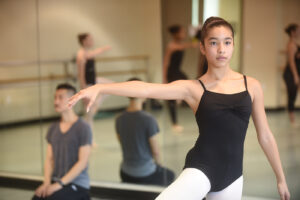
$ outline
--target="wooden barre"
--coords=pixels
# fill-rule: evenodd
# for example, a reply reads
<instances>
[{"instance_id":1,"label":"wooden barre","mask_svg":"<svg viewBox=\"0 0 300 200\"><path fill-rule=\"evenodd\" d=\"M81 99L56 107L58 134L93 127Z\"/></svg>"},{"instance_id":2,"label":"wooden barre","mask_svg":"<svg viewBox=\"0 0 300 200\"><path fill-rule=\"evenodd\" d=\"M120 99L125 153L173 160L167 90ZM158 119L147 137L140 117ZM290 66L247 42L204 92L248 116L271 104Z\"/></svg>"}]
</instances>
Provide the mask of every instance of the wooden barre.
<instances>
[{"instance_id":1,"label":"wooden barre","mask_svg":"<svg viewBox=\"0 0 300 200\"><path fill-rule=\"evenodd\" d=\"M74 60L72 59L62 59L60 60L41 60L40 62L36 61L1 61L0 63L0 67L17 66L36 65L39 63L42 64L47 64L64 63L62 64L74 63ZM98 62L105 62L116 61L129 60L127 61L134 60L145 60L149 59L149 56L145 55L135 55L131 56L126 56L108 57L99 57L94 59Z\"/></svg>"},{"instance_id":2,"label":"wooden barre","mask_svg":"<svg viewBox=\"0 0 300 200\"><path fill-rule=\"evenodd\" d=\"M77 79L77 77L72 75L49 75L51 76L40 77L24 78L14 79L4 80L0 80L0 84L8 84L25 83L29 82L46 81L62 80L69 79L73 79L73 80ZM98 72L97 74L98 76L102 76L121 75L130 74L147 73L147 70L145 69L135 69L133 70L126 70L112 71L108 71Z\"/></svg>"}]
</instances>

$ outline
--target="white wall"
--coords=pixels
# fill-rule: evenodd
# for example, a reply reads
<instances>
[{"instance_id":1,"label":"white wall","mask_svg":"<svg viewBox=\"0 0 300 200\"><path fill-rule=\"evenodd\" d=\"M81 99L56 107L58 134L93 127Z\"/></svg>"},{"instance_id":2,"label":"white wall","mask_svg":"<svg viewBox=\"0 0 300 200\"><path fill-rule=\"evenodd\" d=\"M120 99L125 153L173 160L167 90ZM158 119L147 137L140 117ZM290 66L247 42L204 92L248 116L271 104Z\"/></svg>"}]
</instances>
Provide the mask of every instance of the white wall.
<instances>
[{"instance_id":1,"label":"white wall","mask_svg":"<svg viewBox=\"0 0 300 200\"><path fill-rule=\"evenodd\" d=\"M161 44L160 0L154 0L54 0L50 1L46 0L40 0L38 5L39 17L40 57L42 60L61 59L67 59L75 56L76 52L79 47L77 40L77 34L81 32L90 32L94 37L96 46L108 44L112 46L112 50L103 54L103 57L135 55L150 55L149 66L151 80L157 82L161 82L161 67L162 59ZM37 60L36 11L35 0L26 0L22 1L12 0L0 0L0 24L2 32L0 39L0 61L15 60ZM20 88L6 88L0 87L1 92L0 97L1 99L0 122L36 117L40 114L36 108L39 103L39 96L37 84L32 84L28 86L17 86ZM11 68L0 68L0 78L4 79L26 77L36 77L38 74L38 66L29 66L24 68L21 67L11 70ZM48 116L53 114L52 103L54 88L57 82L45 83L42 86L42 115ZM143 62L127 63L117 62L118 63L104 64L97 66L99 71L104 70L127 68L133 65L143 67ZM41 70L41 75L60 74L63 72L62 66L58 65L42 65ZM123 81L129 78L123 76L108 77L118 81ZM113 98L113 102L124 106L123 99ZM111 107L111 101L108 101L103 107Z\"/></svg>"}]
</instances>

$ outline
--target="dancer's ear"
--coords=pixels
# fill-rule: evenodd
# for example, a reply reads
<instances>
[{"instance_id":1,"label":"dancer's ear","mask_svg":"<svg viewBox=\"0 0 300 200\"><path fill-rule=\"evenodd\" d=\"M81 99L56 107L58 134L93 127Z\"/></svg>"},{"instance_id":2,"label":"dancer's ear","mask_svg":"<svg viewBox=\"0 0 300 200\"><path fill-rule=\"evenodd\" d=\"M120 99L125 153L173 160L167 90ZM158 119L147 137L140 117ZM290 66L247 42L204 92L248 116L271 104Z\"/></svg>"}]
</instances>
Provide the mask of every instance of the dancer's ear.
<instances>
[{"instance_id":1,"label":"dancer's ear","mask_svg":"<svg viewBox=\"0 0 300 200\"><path fill-rule=\"evenodd\" d=\"M202 55L206 55L205 52L205 48L204 43L203 45L201 41L200 43L199 47L200 45L200 50L202 54Z\"/></svg>"}]
</instances>

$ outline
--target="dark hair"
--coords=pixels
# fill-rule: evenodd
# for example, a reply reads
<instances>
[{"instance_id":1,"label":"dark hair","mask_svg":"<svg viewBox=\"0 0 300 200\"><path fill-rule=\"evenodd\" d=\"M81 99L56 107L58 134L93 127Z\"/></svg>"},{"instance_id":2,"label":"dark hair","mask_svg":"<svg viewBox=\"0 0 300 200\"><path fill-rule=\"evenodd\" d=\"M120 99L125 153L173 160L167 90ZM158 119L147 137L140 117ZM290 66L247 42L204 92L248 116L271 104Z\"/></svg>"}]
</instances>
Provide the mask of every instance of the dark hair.
<instances>
[{"instance_id":1,"label":"dark hair","mask_svg":"<svg viewBox=\"0 0 300 200\"><path fill-rule=\"evenodd\" d=\"M73 96L76 92L75 86L74 88L72 85L71 85L67 83L65 83L57 85L56 90L64 89L71 93Z\"/></svg>"},{"instance_id":2,"label":"dark hair","mask_svg":"<svg viewBox=\"0 0 300 200\"><path fill-rule=\"evenodd\" d=\"M296 31L299 26L297 25L299 24L297 24L291 23L293 24L289 24L285 29L285 31L290 37L292 33L292 32Z\"/></svg>"},{"instance_id":3,"label":"dark hair","mask_svg":"<svg viewBox=\"0 0 300 200\"><path fill-rule=\"evenodd\" d=\"M78 41L80 45L83 45L83 41L89 36L89 33L80 33L82 34L78 34Z\"/></svg>"},{"instance_id":4,"label":"dark hair","mask_svg":"<svg viewBox=\"0 0 300 200\"><path fill-rule=\"evenodd\" d=\"M230 29L232 33L232 37L234 38L234 30L231 24L222 18L218 17L209 17L205 22L201 30L201 36L200 40L203 46L204 44L204 40L208 33L210 29L214 28L212 27L224 26Z\"/></svg>"},{"instance_id":5,"label":"dark hair","mask_svg":"<svg viewBox=\"0 0 300 200\"><path fill-rule=\"evenodd\" d=\"M214 27L224 26L230 29L232 33L232 37L234 40L234 30L231 24L222 18L218 17L211 17L207 19L206 20L203 25L200 32L200 41L204 47L204 40L208 33L210 29L211 29ZM200 69L204 69L206 64L207 66L208 64L206 58L207 57L200 52L200 66L199 64Z\"/></svg>"},{"instance_id":6,"label":"dark hair","mask_svg":"<svg viewBox=\"0 0 300 200\"><path fill-rule=\"evenodd\" d=\"M176 34L181 30L182 26L177 24L175 25L173 25L168 28L168 30L171 35L175 35Z\"/></svg>"},{"instance_id":7,"label":"dark hair","mask_svg":"<svg viewBox=\"0 0 300 200\"><path fill-rule=\"evenodd\" d=\"M127 80L128 82L131 81L140 81L142 80L136 77L133 77ZM131 100L133 100L137 98L131 97L128 98Z\"/></svg>"},{"instance_id":8,"label":"dark hair","mask_svg":"<svg viewBox=\"0 0 300 200\"><path fill-rule=\"evenodd\" d=\"M195 38L200 41L201 37L201 29L199 29L196 33Z\"/></svg>"}]
</instances>

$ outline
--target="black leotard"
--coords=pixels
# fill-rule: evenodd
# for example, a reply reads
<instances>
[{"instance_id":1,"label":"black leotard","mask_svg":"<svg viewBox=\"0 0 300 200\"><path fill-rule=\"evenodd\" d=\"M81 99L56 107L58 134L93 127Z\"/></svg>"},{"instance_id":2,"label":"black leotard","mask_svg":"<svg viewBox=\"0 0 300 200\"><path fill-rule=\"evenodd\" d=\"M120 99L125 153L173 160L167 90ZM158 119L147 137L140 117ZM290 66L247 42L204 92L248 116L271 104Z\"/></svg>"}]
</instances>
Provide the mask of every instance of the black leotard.
<instances>
[{"instance_id":1,"label":"black leotard","mask_svg":"<svg viewBox=\"0 0 300 200\"><path fill-rule=\"evenodd\" d=\"M288 99L288 110L291 112L295 110L295 103L298 91L298 87L295 83L294 81L294 77L290 67L289 62L288 62L284 71L283 77L287 87ZM295 59L296 67L298 75L300 75L300 46L298 46L297 51L295 55Z\"/></svg>"},{"instance_id":2,"label":"black leotard","mask_svg":"<svg viewBox=\"0 0 300 200\"><path fill-rule=\"evenodd\" d=\"M86 84L91 85L97 84L96 83L96 77L95 64L95 60L93 59L89 59L86 61L85 68L85 76Z\"/></svg>"},{"instance_id":3,"label":"black leotard","mask_svg":"<svg viewBox=\"0 0 300 200\"><path fill-rule=\"evenodd\" d=\"M295 60L296 68L299 76L300 74L300 46L297 46L297 52L296 52L294 60ZM285 73L292 73L290 67L289 62L288 62L285 69Z\"/></svg>"},{"instance_id":4,"label":"black leotard","mask_svg":"<svg viewBox=\"0 0 300 200\"><path fill-rule=\"evenodd\" d=\"M168 82L170 82L178 80L183 80L187 79L187 77L180 69L182 62L184 54L184 51L182 50L178 50L176 51L175 51L171 54L170 61L168 68L167 76Z\"/></svg>"},{"instance_id":5,"label":"black leotard","mask_svg":"<svg viewBox=\"0 0 300 200\"><path fill-rule=\"evenodd\" d=\"M247 81L245 75L244 77L246 90L240 93L226 94L217 93L206 90L204 84L199 80L204 90L204 92L195 115L197 123L199 128L200 134L193 148L187 154L184 168L196 168L202 171L208 178L211 184L211 192L219 191L227 187L242 175L243 167L243 157L244 141L252 108L252 103L250 95L247 88Z\"/></svg>"}]
</instances>

